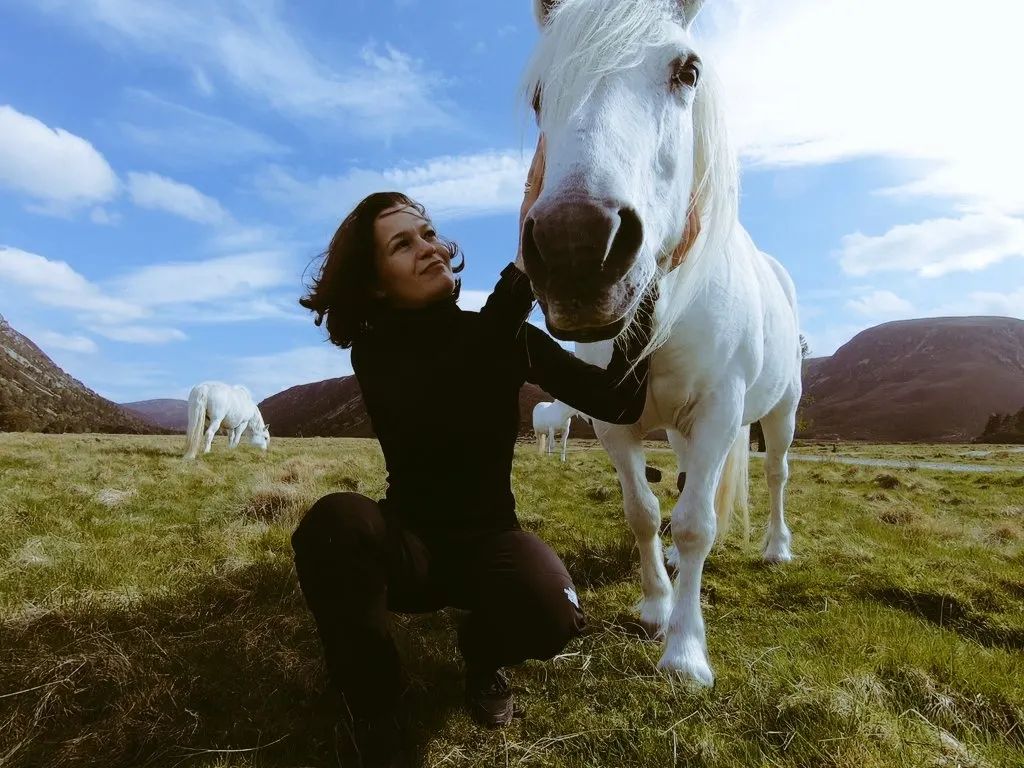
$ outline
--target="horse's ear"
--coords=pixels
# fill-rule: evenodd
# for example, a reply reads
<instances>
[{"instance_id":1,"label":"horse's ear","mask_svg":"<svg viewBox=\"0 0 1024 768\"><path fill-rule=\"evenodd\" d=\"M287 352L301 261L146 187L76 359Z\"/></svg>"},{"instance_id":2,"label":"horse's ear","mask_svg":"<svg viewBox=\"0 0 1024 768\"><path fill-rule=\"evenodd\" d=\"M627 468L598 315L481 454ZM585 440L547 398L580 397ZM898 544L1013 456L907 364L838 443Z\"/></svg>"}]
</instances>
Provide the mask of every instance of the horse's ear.
<instances>
[{"instance_id":1,"label":"horse's ear","mask_svg":"<svg viewBox=\"0 0 1024 768\"><path fill-rule=\"evenodd\" d=\"M687 28L691 27L695 19L699 13L705 0L678 0L684 17L684 24Z\"/></svg>"},{"instance_id":2,"label":"horse's ear","mask_svg":"<svg viewBox=\"0 0 1024 768\"><path fill-rule=\"evenodd\" d=\"M558 0L533 0L534 14L537 21L540 26L544 26L552 9L557 4Z\"/></svg>"}]
</instances>

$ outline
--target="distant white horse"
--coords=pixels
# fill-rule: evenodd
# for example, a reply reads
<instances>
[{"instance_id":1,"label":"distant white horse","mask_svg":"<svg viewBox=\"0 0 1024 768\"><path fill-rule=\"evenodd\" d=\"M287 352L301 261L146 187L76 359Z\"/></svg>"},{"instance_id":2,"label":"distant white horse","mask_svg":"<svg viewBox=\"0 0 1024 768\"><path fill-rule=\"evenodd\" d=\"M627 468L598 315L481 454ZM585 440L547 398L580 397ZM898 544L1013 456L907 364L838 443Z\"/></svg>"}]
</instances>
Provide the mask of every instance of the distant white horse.
<instances>
[{"instance_id":1,"label":"distant white horse","mask_svg":"<svg viewBox=\"0 0 1024 768\"><path fill-rule=\"evenodd\" d=\"M550 455L553 451L556 434L561 433L562 441L561 461L565 461L568 440L572 417L580 412L559 400L552 402L538 402L533 411L533 427L538 443L538 449L540 453L546 453Z\"/></svg>"},{"instance_id":2,"label":"distant white horse","mask_svg":"<svg viewBox=\"0 0 1024 768\"><path fill-rule=\"evenodd\" d=\"M552 334L578 342L579 357L607 366L615 336L627 332L643 293L656 282L660 289L649 353L653 354L647 405L640 422L632 426L594 425L615 466L623 489L625 512L640 551L643 596L638 608L642 622L666 638L658 667L700 684L713 684L700 601L703 563L734 508L746 515L750 422L762 422L771 510L762 556L772 562L791 560L790 533L784 520L783 497L788 474L787 461L801 389L797 304L793 282L779 263L757 249L738 220L738 170L728 142L715 83L689 31L702 0L532 0L543 31L525 80L547 148L542 193L524 222L523 249L526 267ZM658 426L666 428L686 483L672 514L672 535L679 563L674 593L663 561L659 502L645 480L642 435Z\"/></svg>"},{"instance_id":3,"label":"distant white horse","mask_svg":"<svg viewBox=\"0 0 1024 768\"><path fill-rule=\"evenodd\" d=\"M205 436L204 454L210 452L214 436L222 425L229 429L229 448L236 448L243 434L248 428L251 432L250 442L266 451L270 440L269 425L264 423L262 415L248 390L241 386L233 386L219 382L204 382L193 387L189 396L189 403L186 459L195 459ZM209 426L205 427L208 416Z\"/></svg>"}]
</instances>

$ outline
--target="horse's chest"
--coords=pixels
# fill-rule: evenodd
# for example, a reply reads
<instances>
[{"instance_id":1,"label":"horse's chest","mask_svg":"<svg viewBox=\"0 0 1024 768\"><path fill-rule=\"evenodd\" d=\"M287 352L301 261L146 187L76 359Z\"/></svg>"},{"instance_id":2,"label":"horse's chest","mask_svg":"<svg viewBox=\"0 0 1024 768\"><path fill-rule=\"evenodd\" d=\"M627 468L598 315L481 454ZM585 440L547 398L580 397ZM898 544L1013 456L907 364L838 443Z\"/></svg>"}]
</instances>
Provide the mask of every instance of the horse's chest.
<instances>
[{"instance_id":1,"label":"horse's chest","mask_svg":"<svg viewBox=\"0 0 1024 768\"><path fill-rule=\"evenodd\" d=\"M642 421L646 428L667 427L677 427L687 420L688 415L700 395L698 381L691 370L682 365L679 357L663 347L652 357L649 383L648 398Z\"/></svg>"}]
</instances>

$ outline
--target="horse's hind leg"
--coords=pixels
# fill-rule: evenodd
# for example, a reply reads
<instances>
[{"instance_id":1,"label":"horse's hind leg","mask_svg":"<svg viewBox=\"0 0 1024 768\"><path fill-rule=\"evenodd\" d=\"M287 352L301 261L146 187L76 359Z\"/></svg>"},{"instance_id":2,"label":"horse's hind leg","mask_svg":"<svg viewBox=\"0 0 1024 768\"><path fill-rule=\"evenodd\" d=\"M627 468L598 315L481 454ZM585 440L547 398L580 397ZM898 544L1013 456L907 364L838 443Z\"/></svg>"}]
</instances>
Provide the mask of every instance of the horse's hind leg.
<instances>
[{"instance_id":1,"label":"horse's hind leg","mask_svg":"<svg viewBox=\"0 0 1024 768\"><path fill-rule=\"evenodd\" d=\"M216 415L211 418L209 426L206 431L205 435L204 454L209 453L211 450L214 438L221 425L222 421L224 417Z\"/></svg>"},{"instance_id":2,"label":"horse's hind leg","mask_svg":"<svg viewBox=\"0 0 1024 768\"><path fill-rule=\"evenodd\" d=\"M784 494L788 476L788 452L794 436L797 405L799 401L799 391L788 393L770 413L760 420L766 446L765 473L769 491L770 514L763 546L763 560L775 563L787 562L792 559L790 531L786 523L784 513Z\"/></svg>"},{"instance_id":3,"label":"horse's hind leg","mask_svg":"<svg viewBox=\"0 0 1024 768\"><path fill-rule=\"evenodd\" d=\"M672 586L665 567L663 548L660 536L661 511L659 501L648 485L645 475L645 459L642 442L632 427L624 426L601 425L598 435L616 470L622 488L625 516L635 538L640 555L642 598L637 607L641 623L651 635L663 635L672 611Z\"/></svg>"},{"instance_id":4,"label":"horse's hind leg","mask_svg":"<svg viewBox=\"0 0 1024 768\"><path fill-rule=\"evenodd\" d=\"M685 487L686 475L686 460L687 440L681 433L673 429L666 430L668 440L676 456L677 462L677 488L681 496ZM667 564L677 570L679 562L679 554L674 542L669 548L666 556Z\"/></svg>"}]
</instances>

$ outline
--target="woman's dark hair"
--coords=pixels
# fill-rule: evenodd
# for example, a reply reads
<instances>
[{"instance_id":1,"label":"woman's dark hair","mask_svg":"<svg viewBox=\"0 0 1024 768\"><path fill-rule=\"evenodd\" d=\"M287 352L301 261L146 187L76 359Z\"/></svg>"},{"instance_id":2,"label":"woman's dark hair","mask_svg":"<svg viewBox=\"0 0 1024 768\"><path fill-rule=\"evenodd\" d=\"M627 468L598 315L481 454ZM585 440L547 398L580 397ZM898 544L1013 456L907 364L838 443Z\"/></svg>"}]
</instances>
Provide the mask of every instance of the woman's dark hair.
<instances>
[{"instance_id":1,"label":"woman's dark hair","mask_svg":"<svg viewBox=\"0 0 1024 768\"><path fill-rule=\"evenodd\" d=\"M372 194L362 200L343 221L335 233L326 251L318 257L321 261L318 273L307 293L298 303L316 314L314 323L319 327L325 319L328 335L332 343L343 348L349 348L360 333L367 328L375 306L380 301L373 294L376 273L374 257L375 241L374 222L383 211L398 207L410 207L427 219L424 207L400 192L382 192ZM454 273L461 272L465 264L457 243L442 239L441 246L448 252ZM461 286L461 281L457 279L453 297L457 299Z\"/></svg>"}]
</instances>

